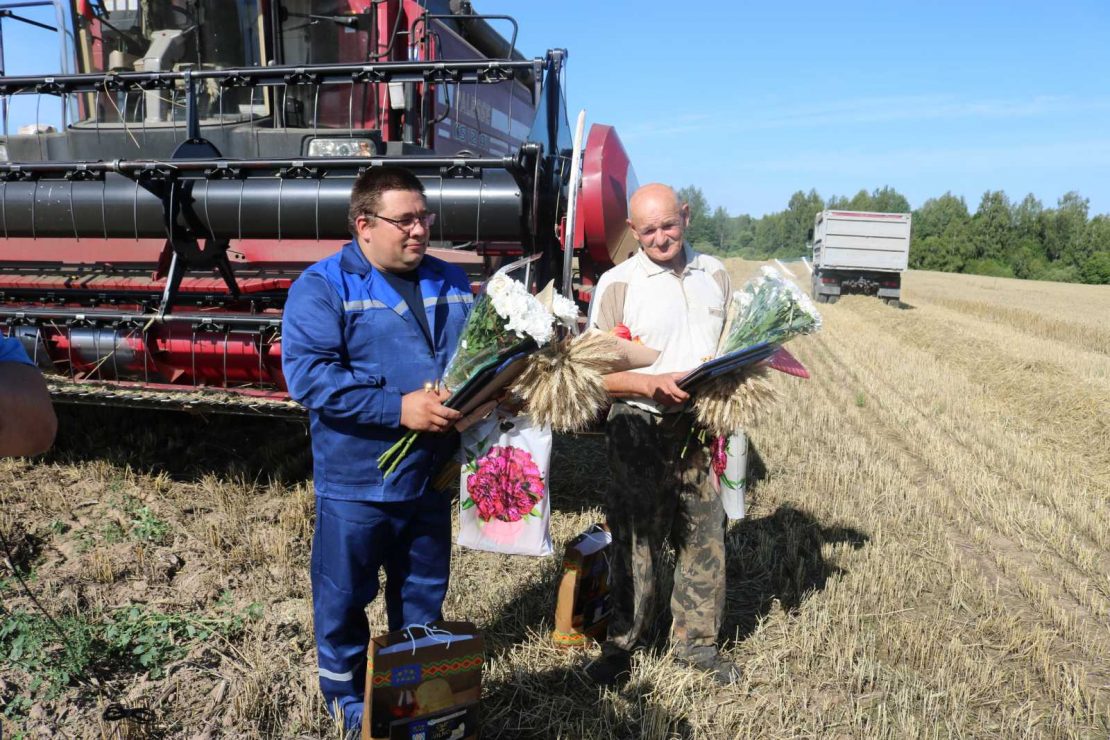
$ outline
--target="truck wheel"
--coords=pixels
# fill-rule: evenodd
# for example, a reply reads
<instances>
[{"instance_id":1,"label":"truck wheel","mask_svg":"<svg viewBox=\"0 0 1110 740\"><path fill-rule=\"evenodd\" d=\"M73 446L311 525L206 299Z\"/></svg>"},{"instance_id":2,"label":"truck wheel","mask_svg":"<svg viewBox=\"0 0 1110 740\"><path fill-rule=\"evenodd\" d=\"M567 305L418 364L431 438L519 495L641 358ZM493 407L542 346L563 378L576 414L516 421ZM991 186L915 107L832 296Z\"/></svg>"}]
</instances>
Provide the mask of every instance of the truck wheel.
<instances>
[{"instance_id":1,"label":"truck wheel","mask_svg":"<svg viewBox=\"0 0 1110 740\"><path fill-rule=\"evenodd\" d=\"M833 304L837 302L841 296L837 295L830 295L826 297L829 304Z\"/></svg>"},{"instance_id":2,"label":"truck wheel","mask_svg":"<svg viewBox=\"0 0 1110 740\"><path fill-rule=\"evenodd\" d=\"M896 308L900 308L901 302L900 304L900 299L896 298L889 298L884 301L888 304L886 305Z\"/></svg>"},{"instance_id":3,"label":"truck wheel","mask_svg":"<svg viewBox=\"0 0 1110 740\"><path fill-rule=\"evenodd\" d=\"M827 303L829 300L829 295L819 293L815 295L815 299L817 303Z\"/></svg>"}]
</instances>

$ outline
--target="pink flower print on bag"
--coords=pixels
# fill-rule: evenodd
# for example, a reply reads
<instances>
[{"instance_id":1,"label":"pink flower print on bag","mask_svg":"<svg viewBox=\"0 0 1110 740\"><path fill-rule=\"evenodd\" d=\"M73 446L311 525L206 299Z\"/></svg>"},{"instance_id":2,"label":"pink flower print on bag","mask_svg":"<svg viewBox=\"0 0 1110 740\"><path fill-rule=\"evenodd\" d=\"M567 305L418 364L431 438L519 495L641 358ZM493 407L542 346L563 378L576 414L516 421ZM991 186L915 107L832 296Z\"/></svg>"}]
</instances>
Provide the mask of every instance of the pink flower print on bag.
<instances>
[{"instance_id":1,"label":"pink flower print on bag","mask_svg":"<svg viewBox=\"0 0 1110 740\"><path fill-rule=\"evenodd\" d=\"M551 425L535 427L527 415L509 415L499 410L461 433L462 468L460 478L458 545L485 551L519 555L546 556L553 553L550 535L550 486L549 473L552 443Z\"/></svg>"},{"instance_id":2,"label":"pink flower print on bag","mask_svg":"<svg viewBox=\"0 0 1110 740\"><path fill-rule=\"evenodd\" d=\"M546 492L542 473L529 452L520 448L509 446L492 446L485 455L476 461L476 471L467 476L466 485L470 503L477 508L479 518L486 523L494 519L506 522L516 522L527 516L538 516L534 509Z\"/></svg>"}]
</instances>

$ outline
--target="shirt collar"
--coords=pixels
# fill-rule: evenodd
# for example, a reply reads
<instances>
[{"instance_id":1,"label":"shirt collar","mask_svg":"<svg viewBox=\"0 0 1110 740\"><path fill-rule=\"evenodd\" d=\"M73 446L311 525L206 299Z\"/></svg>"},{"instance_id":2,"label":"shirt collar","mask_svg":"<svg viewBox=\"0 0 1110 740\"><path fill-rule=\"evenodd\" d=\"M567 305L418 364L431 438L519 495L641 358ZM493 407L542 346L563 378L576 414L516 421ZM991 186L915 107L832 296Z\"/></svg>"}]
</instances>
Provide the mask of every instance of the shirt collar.
<instances>
[{"instance_id":1,"label":"shirt collar","mask_svg":"<svg viewBox=\"0 0 1110 740\"><path fill-rule=\"evenodd\" d=\"M648 257L642 247L637 251L636 258L639 262L640 266L649 277L672 272L667 267L657 264ZM692 270L702 270L701 266L694 263L697 255L688 242L684 241L683 248L685 259L685 265L682 275L686 275Z\"/></svg>"},{"instance_id":2,"label":"shirt collar","mask_svg":"<svg viewBox=\"0 0 1110 740\"><path fill-rule=\"evenodd\" d=\"M343 246L340 258L340 266L343 271L364 277L371 272L372 266L362 251L356 239L352 240Z\"/></svg>"},{"instance_id":3,"label":"shirt collar","mask_svg":"<svg viewBox=\"0 0 1110 740\"><path fill-rule=\"evenodd\" d=\"M340 266L343 271L364 277L376 271L366 257L356 239L343 245L340 256ZM441 272L433 259L426 254L417 269L417 275L422 279L430 277L439 277Z\"/></svg>"}]
</instances>

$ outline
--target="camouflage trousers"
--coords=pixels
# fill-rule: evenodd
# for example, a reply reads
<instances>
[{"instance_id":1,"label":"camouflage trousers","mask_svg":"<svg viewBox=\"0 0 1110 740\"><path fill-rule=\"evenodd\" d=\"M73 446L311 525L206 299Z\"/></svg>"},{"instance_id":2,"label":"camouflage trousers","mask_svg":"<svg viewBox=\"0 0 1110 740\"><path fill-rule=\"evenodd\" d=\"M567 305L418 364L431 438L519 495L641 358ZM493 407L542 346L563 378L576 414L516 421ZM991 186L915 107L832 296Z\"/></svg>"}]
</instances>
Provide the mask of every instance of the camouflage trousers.
<instances>
[{"instance_id":1,"label":"camouflage trousers","mask_svg":"<svg viewBox=\"0 0 1110 740\"><path fill-rule=\"evenodd\" d=\"M677 554L671 595L672 635L675 650L680 654L692 648L715 644L722 618L726 587L724 538L725 516L719 496L710 484L708 450L691 431L694 417L690 413L654 414L623 403L615 403L607 421L607 439L611 478L607 496L607 518L613 537L611 567L611 611L608 633L612 646L628 651L646 642L655 618L659 574L665 541L669 541Z\"/></svg>"}]
</instances>

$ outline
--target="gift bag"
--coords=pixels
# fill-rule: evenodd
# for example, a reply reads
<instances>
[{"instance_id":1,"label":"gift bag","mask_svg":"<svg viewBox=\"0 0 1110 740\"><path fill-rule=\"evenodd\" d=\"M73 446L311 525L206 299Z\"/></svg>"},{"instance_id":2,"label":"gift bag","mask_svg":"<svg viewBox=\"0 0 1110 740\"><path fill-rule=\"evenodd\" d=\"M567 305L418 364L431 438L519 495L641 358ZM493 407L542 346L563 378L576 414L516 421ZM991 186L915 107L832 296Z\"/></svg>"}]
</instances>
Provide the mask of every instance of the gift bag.
<instances>
[{"instance_id":1,"label":"gift bag","mask_svg":"<svg viewBox=\"0 0 1110 740\"><path fill-rule=\"evenodd\" d=\"M509 416L495 412L486 419L465 430L461 436L462 470L460 476L460 525L457 544L473 549L507 554L546 556L553 552L549 531L550 514L548 476L552 445L551 426L533 427L527 415Z\"/></svg>"},{"instance_id":2,"label":"gift bag","mask_svg":"<svg viewBox=\"0 0 1110 740\"><path fill-rule=\"evenodd\" d=\"M474 624L467 622L436 622L429 625L416 625L373 638L369 646L362 739L383 738L414 740L470 740L479 737L478 715L484 654L483 640Z\"/></svg>"},{"instance_id":3,"label":"gift bag","mask_svg":"<svg viewBox=\"0 0 1110 740\"><path fill-rule=\"evenodd\" d=\"M726 458L724 471L720 476L720 490L723 507L729 520L739 520L745 516L745 505L748 443L746 435L743 431L737 431L726 439Z\"/></svg>"},{"instance_id":4,"label":"gift bag","mask_svg":"<svg viewBox=\"0 0 1110 740\"><path fill-rule=\"evenodd\" d=\"M601 642L606 636L609 612L609 548L612 538L605 524L596 524L568 543L563 562L563 574L558 591L555 616L555 628L552 634L553 643L560 646L582 646L588 637Z\"/></svg>"}]
</instances>

